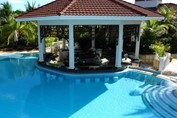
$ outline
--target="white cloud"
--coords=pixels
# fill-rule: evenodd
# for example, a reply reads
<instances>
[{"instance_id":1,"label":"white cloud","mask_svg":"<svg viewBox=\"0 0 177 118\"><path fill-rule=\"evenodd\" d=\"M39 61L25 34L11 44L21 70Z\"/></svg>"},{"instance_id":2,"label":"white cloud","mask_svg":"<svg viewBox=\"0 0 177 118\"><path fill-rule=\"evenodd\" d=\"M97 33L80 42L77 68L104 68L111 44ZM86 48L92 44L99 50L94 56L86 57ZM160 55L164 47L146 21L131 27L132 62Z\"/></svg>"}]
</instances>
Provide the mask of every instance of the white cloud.
<instances>
[{"instance_id":1,"label":"white cloud","mask_svg":"<svg viewBox=\"0 0 177 118\"><path fill-rule=\"evenodd\" d=\"M176 3L177 5L177 0L162 0L162 3ZM135 0L124 0L131 3L135 3Z\"/></svg>"},{"instance_id":2,"label":"white cloud","mask_svg":"<svg viewBox=\"0 0 177 118\"><path fill-rule=\"evenodd\" d=\"M124 0L124 1L132 3L135 3L135 0Z\"/></svg>"},{"instance_id":3,"label":"white cloud","mask_svg":"<svg viewBox=\"0 0 177 118\"><path fill-rule=\"evenodd\" d=\"M163 3L176 3L177 5L177 1L175 0L162 0Z\"/></svg>"}]
</instances>

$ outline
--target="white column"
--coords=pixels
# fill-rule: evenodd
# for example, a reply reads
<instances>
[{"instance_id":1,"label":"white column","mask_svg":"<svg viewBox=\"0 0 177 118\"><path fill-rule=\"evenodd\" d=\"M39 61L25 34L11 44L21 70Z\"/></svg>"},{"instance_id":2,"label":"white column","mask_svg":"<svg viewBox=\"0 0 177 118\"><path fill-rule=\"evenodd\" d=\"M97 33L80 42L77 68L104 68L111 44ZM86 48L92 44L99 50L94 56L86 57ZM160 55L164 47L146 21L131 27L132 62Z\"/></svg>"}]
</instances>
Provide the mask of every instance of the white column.
<instances>
[{"instance_id":1,"label":"white column","mask_svg":"<svg viewBox=\"0 0 177 118\"><path fill-rule=\"evenodd\" d=\"M92 47L90 48L95 49L95 26L92 26L92 40L91 45Z\"/></svg>"},{"instance_id":2,"label":"white column","mask_svg":"<svg viewBox=\"0 0 177 118\"><path fill-rule=\"evenodd\" d=\"M41 42L40 31L40 26L38 22L38 42L39 56L39 62L43 62L44 60L45 46L45 42L43 38Z\"/></svg>"},{"instance_id":3,"label":"white column","mask_svg":"<svg viewBox=\"0 0 177 118\"><path fill-rule=\"evenodd\" d=\"M69 25L69 69L74 69L75 67L74 62L75 64L74 60L75 56L74 58L74 34L73 25Z\"/></svg>"},{"instance_id":4,"label":"white column","mask_svg":"<svg viewBox=\"0 0 177 118\"><path fill-rule=\"evenodd\" d=\"M135 54L135 59L139 59L139 55L140 45L140 38L141 30L141 26L139 26L139 34L138 35L140 36L136 36L136 41Z\"/></svg>"},{"instance_id":5,"label":"white column","mask_svg":"<svg viewBox=\"0 0 177 118\"><path fill-rule=\"evenodd\" d=\"M121 67L122 56L123 42L123 24L119 24L119 33L118 31L119 35L118 33L118 38L116 46L116 56L115 63L115 67Z\"/></svg>"}]
</instances>

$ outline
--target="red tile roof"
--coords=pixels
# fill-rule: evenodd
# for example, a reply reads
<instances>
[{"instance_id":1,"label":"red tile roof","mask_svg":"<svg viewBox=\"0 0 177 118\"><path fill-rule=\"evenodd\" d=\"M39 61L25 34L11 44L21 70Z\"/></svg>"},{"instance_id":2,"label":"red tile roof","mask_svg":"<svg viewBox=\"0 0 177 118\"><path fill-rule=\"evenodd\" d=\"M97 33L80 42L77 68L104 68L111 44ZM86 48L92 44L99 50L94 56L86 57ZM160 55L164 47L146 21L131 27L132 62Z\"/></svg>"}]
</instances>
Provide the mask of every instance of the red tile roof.
<instances>
[{"instance_id":1,"label":"red tile roof","mask_svg":"<svg viewBox=\"0 0 177 118\"><path fill-rule=\"evenodd\" d=\"M57 0L50 3L40 7L31 11L18 16L18 17L15 18L27 18L36 17L55 16L59 15L76 16L140 16L157 17L161 17L161 15L159 13L148 10L130 3L120 0Z\"/></svg>"}]
</instances>

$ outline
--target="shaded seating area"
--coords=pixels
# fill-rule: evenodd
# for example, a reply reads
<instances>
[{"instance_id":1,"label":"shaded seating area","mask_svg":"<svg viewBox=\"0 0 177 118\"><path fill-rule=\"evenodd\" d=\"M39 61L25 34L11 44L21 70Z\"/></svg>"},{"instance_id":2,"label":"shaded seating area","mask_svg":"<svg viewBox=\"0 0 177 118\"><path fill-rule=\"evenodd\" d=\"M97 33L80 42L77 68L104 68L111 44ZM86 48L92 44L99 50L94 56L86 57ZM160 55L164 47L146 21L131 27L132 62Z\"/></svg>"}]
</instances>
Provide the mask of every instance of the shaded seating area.
<instances>
[{"instance_id":1,"label":"shaded seating area","mask_svg":"<svg viewBox=\"0 0 177 118\"><path fill-rule=\"evenodd\" d=\"M73 43L73 57L74 61L75 69L95 69L109 67L115 67L116 46L116 42L118 26L108 26L100 25L90 26L88 25L84 26L80 26L80 25L74 27L75 31L74 33L75 37L74 36L75 39ZM68 68L70 63L70 54L71 50L69 48L70 44L69 46L70 41L68 39L68 34L63 34L60 32L68 31L68 27L66 26L50 26L52 27L46 26L48 27L42 26L43 30L45 31L49 29L54 30L48 33L51 34L59 32L57 38L56 35L45 35L48 36L52 36L53 39L54 37L54 41L46 49L49 51L45 51L44 58L45 64L49 66L53 66L59 68L61 67ZM48 37L44 40L47 42L51 42L51 41L47 39L51 37ZM103 34L107 34L108 35L103 35Z\"/></svg>"},{"instance_id":2,"label":"shaded seating area","mask_svg":"<svg viewBox=\"0 0 177 118\"><path fill-rule=\"evenodd\" d=\"M108 66L110 61L106 58L101 56L103 55L100 53L95 49L96 50L91 49L87 51L84 51L79 49L75 49L75 63L76 69L96 69ZM58 68L62 67L67 68L67 67L69 64L69 50L67 49L59 49L59 51L58 55L55 53L46 53L44 56L45 60L45 64L49 66L53 66Z\"/></svg>"},{"instance_id":3,"label":"shaded seating area","mask_svg":"<svg viewBox=\"0 0 177 118\"><path fill-rule=\"evenodd\" d=\"M44 54L45 62L45 64L49 66L53 66L59 68L63 68L70 69L71 59L73 60L72 62L75 70L90 69L111 68L115 68L117 64L122 65L122 66L133 65L138 66L140 61L134 57L137 55L137 51L133 50L133 54L128 51L126 51L122 52L121 56L122 58L121 63L117 63L118 61L116 55L118 55L117 42L118 33L119 27L114 25L96 25L92 26L88 25L83 26L79 25L73 27L74 31L73 33L74 37L73 48L72 46L73 50L70 50L71 44L70 40L68 40L68 26L61 26L57 25L59 26L42 26L42 27L44 31L48 30L51 32L47 32L49 35L43 35L47 37L51 37L51 36L56 39L52 42L51 51L53 55L49 53L50 54ZM125 27L127 28L132 27L132 25L128 26ZM50 42L46 38L45 40L46 42ZM138 29L136 24L136 27L133 29ZM50 35L51 34L58 34L56 35ZM63 32L66 31L66 33ZM125 32L127 31L126 29Z\"/></svg>"},{"instance_id":4,"label":"shaded seating area","mask_svg":"<svg viewBox=\"0 0 177 118\"><path fill-rule=\"evenodd\" d=\"M107 65L109 62L109 60L105 58L101 58L101 55L98 53L96 53L96 50L93 50L91 49L87 52L76 55L76 67L81 68L99 68L99 67Z\"/></svg>"},{"instance_id":5,"label":"shaded seating area","mask_svg":"<svg viewBox=\"0 0 177 118\"><path fill-rule=\"evenodd\" d=\"M88 26L76 26L73 28L77 31L72 34L76 35L73 44L73 57L74 61L73 61L75 68L80 70L83 69L94 69L111 67L115 67L116 63L116 55L119 53L116 53L117 48L116 50L117 43L116 43L118 32L117 34L118 27L116 26L104 26L100 25L92 26L86 25ZM54 42L52 42L51 51L52 52L48 51L50 52L44 54L44 58L45 64L49 66L53 66L59 68L68 68L70 63L70 52L69 46L70 41L66 38L68 38L68 34L63 34L60 32L68 31L68 27L66 26L50 26L52 27L46 26L48 27L42 26L43 30L45 31L48 29L55 30L48 33L50 34L59 32L57 38L55 34L53 37L56 38ZM136 53L137 55L137 51L133 52L126 51L126 50L125 46L125 51L123 51L121 55L122 59L121 62L122 66L132 65L135 66L139 66L140 60L135 57ZM46 42L49 42L46 37ZM51 35L45 35L48 36L53 36ZM83 32L78 32L78 31L82 31ZM102 35L105 34L107 35Z\"/></svg>"}]
</instances>

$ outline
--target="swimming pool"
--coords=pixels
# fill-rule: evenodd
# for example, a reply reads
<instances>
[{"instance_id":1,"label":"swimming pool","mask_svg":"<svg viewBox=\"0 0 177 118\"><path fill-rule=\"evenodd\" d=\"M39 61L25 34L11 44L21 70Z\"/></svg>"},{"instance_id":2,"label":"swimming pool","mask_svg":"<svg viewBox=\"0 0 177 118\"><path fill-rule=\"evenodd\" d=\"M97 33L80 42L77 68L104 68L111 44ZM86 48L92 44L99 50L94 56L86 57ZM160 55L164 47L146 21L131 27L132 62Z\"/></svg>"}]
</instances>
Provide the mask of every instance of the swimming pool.
<instances>
[{"instance_id":1,"label":"swimming pool","mask_svg":"<svg viewBox=\"0 0 177 118\"><path fill-rule=\"evenodd\" d=\"M88 74L82 75L78 75L68 74L59 76L37 69L35 66L37 59L36 55L28 54L22 54L21 56L14 58L12 56L0 59L0 73L1 71L0 80L0 118L65 118L69 117L74 118L119 118L123 117L128 118L155 118L168 116L169 118L176 114L175 110L177 106L174 105L176 101L175 100L177 97L177 92L175 87L167 86L168 81L162 80L154 76L147 75L142 73L138 73L130 70L126 70L121 72L114 73ZM166 103L161 99L170 100ZM160 106L164 106L166 105L165 110ZM159 100L161 105L157 105Z\"/></svg>"}]
</instances>

